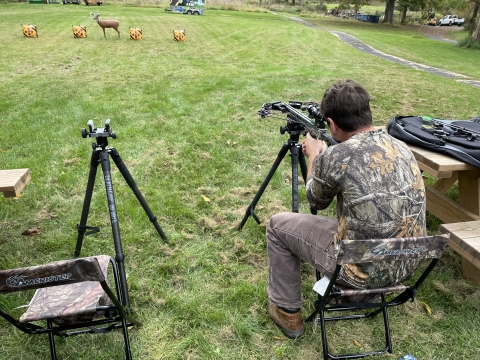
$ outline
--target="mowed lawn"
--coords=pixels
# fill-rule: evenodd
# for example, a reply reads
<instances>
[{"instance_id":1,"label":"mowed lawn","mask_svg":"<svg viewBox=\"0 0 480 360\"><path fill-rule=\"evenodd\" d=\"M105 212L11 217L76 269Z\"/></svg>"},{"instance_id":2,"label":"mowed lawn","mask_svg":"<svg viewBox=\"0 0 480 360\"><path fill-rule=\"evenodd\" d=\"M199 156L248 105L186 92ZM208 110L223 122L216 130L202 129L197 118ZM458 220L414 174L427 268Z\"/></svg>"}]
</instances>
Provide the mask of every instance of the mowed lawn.
<instances>
[{"instance_id":1,"label":"mowed lawn","mask_svg":"<svg viewBox=\"0 0 480 360\"><path fill-rule=\"evenodd\" d=\"M263 11L252 12L208 10L203 17L166 13L163 6L141 7L118 3L92 7L72 5L35 5L22 3L0 5L0 169L29 168L33 177L18 199L0 198L0 267L4 269L34 265L73 257L88 174L93 138L82 139L81 131L90 119L100 129L108 118L117 137L108 142L117 149L170 241L167 245L161 240L132 192L112 162L112 172L132 310L144 325L131 330L132 351L135 359L317 359L322 357L321 337L307 325L305 337L293 341L285 338L269 319L266 308L267 257L264 236L266 222L272 214L291 209L292 173L289 157L285 158L255 209L261 222L260 226L251 217L241 232L236 228L289 134L281 134L278 128L286 123L283 115L262 119L257 114L263 103L279 100L320 101L325 90L338 79L352 78L364 84L370 93L375 125L384 125L393 115L429 115L433 117L467 119L480 114L479 89L374 58L351 48L323 29L307 27L284 16ZM478 341L480 290L461 278L460 258L449 250L415 301L390 312L395 353L384 358L397 359L410 352L419 359L469 359L480 351ZM59 359L123 359L121 333L60 339L57 344ZM101 227L101 232L85 238L81 255L114 254L103 178L98 173L88 224ZM26 336L1 320L0 325L0 359L47 359L49 354L46 336ZM382 338L378 339L380 322L331 325L333 351L354 351L381 346ZM313 310L315 273L310 266L302 266L304 315ZM117 19L120 23L120 40L114 30L108 28L106 39L89 12L100 12L100 19ZM28 303L28 295L0 296L0 305L8 309ZM20 25L33 24L38 27L39 38L24 38ZM87 39L74 39L71 25L86 25ZM128 28L142 28L142 41L129 40ZM309 212L303 188L299 186L300 212ZM186 42L173 41L173 29L185 29ZM40 234L33 236L20 235L27 229L39 229ZM436 232L437 220L429 218L430 232ZM441 46L445 57L456 48ZM334 205L321 214L335 216ZM415 38L409 38L408 47L415 47ZM422 38L415 54L428 41Z\"/></svg>"}]
</instances>

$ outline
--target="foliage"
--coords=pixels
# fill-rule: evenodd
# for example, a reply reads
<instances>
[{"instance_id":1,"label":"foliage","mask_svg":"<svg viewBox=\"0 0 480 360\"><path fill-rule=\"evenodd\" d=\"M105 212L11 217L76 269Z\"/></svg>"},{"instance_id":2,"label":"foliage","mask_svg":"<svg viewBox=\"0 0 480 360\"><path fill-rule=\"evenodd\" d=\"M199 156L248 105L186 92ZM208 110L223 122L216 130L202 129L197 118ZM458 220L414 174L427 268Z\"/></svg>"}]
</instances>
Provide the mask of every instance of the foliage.
<instances>
[{"instance_id":1,"label":"foliage","mask_svg":"<svg viewBox=\"0 0 480 360\"><path fill-rule=\"evenodd\" d=\"M361 6L369 5L371 4L371 0L339 0L339 9L352 9L356 12L357 12L363 7Z\"/></svg>"},{"instance_id":2,"label":"foliage","mask_svg":"<svg viewBox=\"0 0 480 360\"><path fill-rule=\"evenodd\" d=\"M458 40L457 46L461 48L468 48L473 49L480 50L480 43L476 41L475 40L472 36L468 36L463 39L459 41Z\"/></svg>"}]
</instances>

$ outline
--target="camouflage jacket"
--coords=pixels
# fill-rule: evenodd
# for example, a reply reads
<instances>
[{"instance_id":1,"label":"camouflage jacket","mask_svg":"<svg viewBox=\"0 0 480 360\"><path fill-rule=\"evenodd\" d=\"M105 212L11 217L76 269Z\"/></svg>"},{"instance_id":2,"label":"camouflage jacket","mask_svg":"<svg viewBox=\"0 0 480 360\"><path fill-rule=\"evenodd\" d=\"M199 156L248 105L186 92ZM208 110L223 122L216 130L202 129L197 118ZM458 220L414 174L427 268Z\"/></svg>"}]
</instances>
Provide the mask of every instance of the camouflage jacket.
<instances>
[{"instance_id":1,"label":"camouflage jacket","mask_svg":"<svg viewBox=\"0 0 480 360\"><path fill-rule=\"evenodd\" d=\"M347 239L354 240L426 236L425 219L425 191L422 177L414 156L405 144L387 134L382 130L355 133L348 141L330 147L316 158L314 174L307 181L307 196L312 207L324 210L337 196L337 208L338 230L333 239L335 252L339 252L339 240ZM419 260L410 260L348 265L344 265L339 278L345 285L357 288L368 288L389 285L411 278Z\"/></svg>"}]
</instances>

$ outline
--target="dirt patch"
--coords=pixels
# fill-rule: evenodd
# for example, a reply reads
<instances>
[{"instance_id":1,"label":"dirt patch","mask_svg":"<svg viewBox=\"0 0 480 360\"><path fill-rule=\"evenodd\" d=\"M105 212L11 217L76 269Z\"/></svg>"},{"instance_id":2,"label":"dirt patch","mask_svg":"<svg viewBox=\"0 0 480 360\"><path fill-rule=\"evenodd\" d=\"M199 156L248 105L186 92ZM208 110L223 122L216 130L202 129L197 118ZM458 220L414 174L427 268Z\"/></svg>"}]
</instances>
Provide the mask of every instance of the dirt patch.
<instances>
[{"instance_id":1,"label":"dirt patch","mask_svg":"<svg viewBox=\"0 0 480 360\"><path fill-rule=\"evenodd\" d=\"M455 41L448 35L452 32L456 31L463 30L463 26L435 26L421 25L423 26L417 25L407 25L406 28L418 31L424 35L430 38L445 40L450 41Z\"/></svg>"}]
</instances>

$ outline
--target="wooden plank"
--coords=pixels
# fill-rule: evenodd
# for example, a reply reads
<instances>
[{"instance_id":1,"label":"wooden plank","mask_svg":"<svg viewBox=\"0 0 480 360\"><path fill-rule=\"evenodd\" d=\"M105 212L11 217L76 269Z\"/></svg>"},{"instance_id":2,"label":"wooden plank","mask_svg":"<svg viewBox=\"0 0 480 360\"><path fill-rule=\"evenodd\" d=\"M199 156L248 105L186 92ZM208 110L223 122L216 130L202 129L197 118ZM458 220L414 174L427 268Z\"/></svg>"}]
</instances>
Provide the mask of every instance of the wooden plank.
<instances>
[{"instance_id":1,"label":"wooden plank","mask_svg":"<svg viewBox=\"0 0 480 360\"><path fill-rule=\"evenodd\" d=\"M425 185L427 204L427 210L431 213L439 218L446 223L455 223L469 221L480 220L480 215L478 215L438 191L431 186Z\"/></svg>"},{"instance_id":2,"label":"wooden plank","mask_svg":"<svg viewBox=\"0 0 480 360\"><path fill-rule=\"evenodd\" d=\"M470 262L464 258L462 258L462 273L463 277L471 281L480 287L480 269L475 265Z\"/></svg>"},{"instance_id":3,"label":"wooden plank","mask_svg":"<svg viewBox=\"0 0 480 360\"><path fill-rule=\"evenodd\" d=\"M31 177L29 169L12 169L10 170L0 170L0 192L3 192L5 197L15 197L19 195L21 191L29 181Z\"/></svg>"},{"instance_id":4,"label":"wooden plank","mask_svg":"<svg viewBox=\"0 0 480 360\"><path fill-rule=\"evenodd\" d=\"M459 199L458 201L460 204L476 214L480 214L480 195L479 191L480 183L480 170L477 170L471 171L463 171L458 173L458 189Z\"/></svg>"},{"instance_id":5,"label":"wooden plank","mask_svg":"<svg viewBox=\"0 0 480 360\"><path fill-rule=\"evenodd\" d=\"M450 240L456 244L461 248L462 253L465 253L465 255L470 255L474 258L478 259L480 266L480 221L469 221L471 222L466 222L451 224L442 224L440 227L440 231L443 233L450 232Z\"/></svg>"},{"instance_id":6,"label":"wooden plank","mask_svg":"<svg viewBox=\"0 0 480 360\"><path fill-rule=\"evenodd\" d=\"M434 177L439 179L444 178L450 178L452 175L452 171L438 171L433 169L426 165L422 163L417 161L418 167L423 171Z\"/></svg>"},{"instance_id":7,"label":"wooden plank","mask_svg":"<svg viewBox=\"0 0 480 360\"><path fill-rule=\"evenodd\" d=\"M423 148L418 147L413 145L408 145L413 154L418 162L435 171L440 172L458 171L471 170L476 170L476 168L471 165L467 164L448 155L446 155Z\"/></svg>"},{"instance_id":8,"label":"wooden plank","mask_svg":"<svg viewBox=\"0 0 480 360\"><path fill-rule=\"evenodd\" d=\"M458 179L458 172L454 172L450 174L452 175L438 180L433 186L433 188L443 194L449 189L453 186L453 185Z\"/></svg>"},{"instance_id":9,"label":"wooden plank","mask_svg":"<svg viewBox=\"0 0 480 360\"><path fill-rule=\"evenodd\" d=\"M471 221L469 222L465 222L449 224L442 224L439 229L439 233L450 233L450 238L448 245L462 256L462 273L463 277L473 282L478 286L480 286L480 221Z\"/></svg>"}]
</instances>

